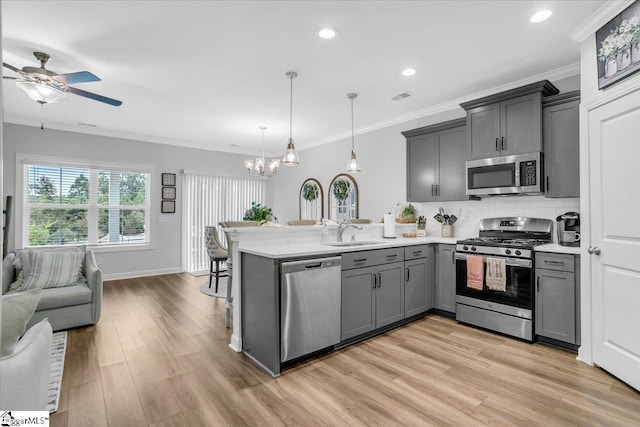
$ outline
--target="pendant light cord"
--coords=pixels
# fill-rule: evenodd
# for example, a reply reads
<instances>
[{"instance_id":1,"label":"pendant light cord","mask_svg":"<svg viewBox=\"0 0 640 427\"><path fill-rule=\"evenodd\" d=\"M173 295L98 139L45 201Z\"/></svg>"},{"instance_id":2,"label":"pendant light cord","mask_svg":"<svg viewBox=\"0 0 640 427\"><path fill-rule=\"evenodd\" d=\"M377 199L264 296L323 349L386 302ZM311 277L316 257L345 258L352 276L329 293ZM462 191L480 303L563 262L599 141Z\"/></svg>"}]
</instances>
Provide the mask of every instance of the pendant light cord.
<instances>
[{"instance_id":1,"label":"pendant light cord","mask_svg":"<svg viewBox=\"0 0 640 427\"><path fill-rule=\"evenodd\" d=\"M354 114L353 101L354 97L351 97L351 116L352 134L352 152L354 152Z\"/></svg>"},{"instance_id":2,"label":"pendant light cord","mask_svg":"<svg viewBox=\"0 0 640 427\"><path fill-rule=\"evenodd\" d=\"M289 138L291 141L292 137L292 112L293 92L293 82L294 74L290 75L290 138Z\"/></svg>"}]
</instances>

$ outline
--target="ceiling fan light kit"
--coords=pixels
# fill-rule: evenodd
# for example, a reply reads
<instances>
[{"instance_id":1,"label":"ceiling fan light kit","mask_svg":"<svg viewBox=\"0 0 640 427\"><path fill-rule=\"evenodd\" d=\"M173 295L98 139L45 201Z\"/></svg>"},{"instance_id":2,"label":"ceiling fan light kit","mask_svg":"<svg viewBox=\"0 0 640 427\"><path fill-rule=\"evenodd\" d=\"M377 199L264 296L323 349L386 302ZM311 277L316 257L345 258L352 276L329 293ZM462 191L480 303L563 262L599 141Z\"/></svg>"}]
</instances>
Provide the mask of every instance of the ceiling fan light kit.
<instances>
[{"instance_id":1,"label":"ceiling fan light kit","mask_svg":"<svg viewBox=\"0 0 640 427\"><path fill-rule=\"evenodd\" d=\"M282 160L282 164L288 166L297 166L299 163L299 157L297 152L295 149L294 142L292 136L292 117L293 83L293 79L297 77L297 72L290 71L284 74L290 79L290 85L291 89L290 92L290 133L288 142L286 150Z\"/></svg>"},{"instance_id":2,"label":"ceiling fan light kit","mask_svg":"<svg viewBox=\"0 0 640 427\"><path fill-rule=\"evenodd\" d=\"M121 105L122 101L114 99L68 86L69 84L91 82L101 80L97 76L87 71L82 71L73 73L59 74L45 68L45 64L49 61L50 57L48 54L41 52L34 52L34 56L41 63L40 67L25 66L21 70L7 63L3 63L3 66L17 73L20 77L16 83L17 86L27 94L29 98L41 104L46 104L55 102L65 97L67 92L105 103L115 106ZM5 77L3 78L16 79L12 77Z\"/></svg>"}]
</instances>

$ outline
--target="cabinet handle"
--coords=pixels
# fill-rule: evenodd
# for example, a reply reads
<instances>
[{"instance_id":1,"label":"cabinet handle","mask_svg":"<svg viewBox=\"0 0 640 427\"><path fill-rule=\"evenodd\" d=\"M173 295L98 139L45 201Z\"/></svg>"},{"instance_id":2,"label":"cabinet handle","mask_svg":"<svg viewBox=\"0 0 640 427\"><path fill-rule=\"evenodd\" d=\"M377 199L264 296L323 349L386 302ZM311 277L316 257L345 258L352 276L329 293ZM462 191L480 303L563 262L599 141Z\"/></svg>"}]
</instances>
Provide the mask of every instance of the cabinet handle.
<instances>
[{"instance_id":1,"label":"cabinet handle","mask_svg":"<svg viewBox=\"0 0 640 427\"><path fill-rule=\"evenodd\" d=\"M396 255L398 254L391 254L386 256L387 260L390 260L398 256Z\"/></svg>"},{"instance_id":2,"label":"cabinet handle","mask_svg":"<svg viewBox=\"0 0 640 427\"><path fill-rule=\"evenodd\" d=\"M440 196L439 185L438 183L436 186L436 196Z\"/></svg>"},{"instance_id":3,"label":"cabinet handle","mask_svg":"<svg viewBox=\"0 0 640 427\"><path fill-rule=\"evenodd\" d=\"M540 289L540 277L537 277L537 282L536 286L537 288L537 292L539 292L540 291L539 287Z\"/></svg>"},{"instance_id":4,"label":"cabinet handle","mask_svg":"<svg viewBox=\"0 0 640 427\"><path fill-rule=\"evenodd\" d=\"M382 287L381 286L382 281L381 274L382 273L377 273L378 279L378 288Z\"/></svg>"},{"instance_id":5,"label":"cabinet handle","mask_svg":"<svg viewBox=\"0 0 640 427\"><path fill-rule=\"evenodd\" d=\"M435 185L431 185L431 195L434 196L435 191L434 189Z\"/></svg>"},{"instance_id":6,"label":"cabinet handle","mask_svg":"<svg viewBox=\"0 0 640 427\"><path fill-rule=\"evenodd\" d=\"M501 139L501 150L503 150L504 152L505 148L505 139L503 136Z\"/></svg>"},{"instance_id":7,"label":"cabinet handle","mask_svg":"<svg viewBox=\"0 0 640 427\"><path fill-rule=\"evenodd\" d=\"M365 258L363 259L354 259L354 263L359 263L364 262L368 259Z\"/></svg>"},{"instance_id":8,"label":"cabinet handle","mask_svg":"<svg viewBox=\"0 0 640 427\"><path fill-rule=\"evenodd\" d=\"M422 251L413 251L413 254L414 256L418 256L422 254Z\"/></svg>"},{"instance_id":9,"label":"cabinet handle","mask_svg":"<svg viewBox=\"0 0 640 427\"><path fill-rule=\"evenodd\" d=\"M545 264L549 264L564 265L564 262L559 261L545 260L544 261Z\"/></svg>"},{"instance_id":10,"label":"cabinet handle","mask_svg":"<svg viewBox=\"0 0 640 427\"><path fill-rule=\"evenodd\" d=\"M408 268L406 268L406 274L405 281L408 282L409 282L410 278L410 269Z\"/></svg>"},{"instance_id":11,"label":"cabinet handle","mask_svg":"<svg viewBox=\"0 0 640 427\"><path fill-rule=\"evenodd\" d=\"M549 186L550 188L549 184L550 180L548 175L546 178L546 191L549 191Z\"/></svg>"},{"instance_id":12,"label":"cabinet handle","mask_svg":"<svg viewBox=\"0 0 640 427\"><path fill-rule=\"evenodd\" d=\"M496 137L495 146L495 150L498 151L499 151L499 139L500 138Z\"/></svg>"},{"instance_id":13,"label":"cabinet handle","mask_svg":"<svg viewBox=\"0 0 640 427\"><path fill-rule=\"evenodd\" d=\"M374 272L372 279L373 283L373 288L374 290L377 286L377 276Z\"/></svg>"},{"instance_id":14,"label":"cabinet handle","mask_svg":"<svg viewBox=\"0 0 640 427\"><path fill-rule=\"evenodd\" d=\"M452 251L451 261L453 265L454 263L455 265L455 251Z\"/></svg>"}]
</instances>

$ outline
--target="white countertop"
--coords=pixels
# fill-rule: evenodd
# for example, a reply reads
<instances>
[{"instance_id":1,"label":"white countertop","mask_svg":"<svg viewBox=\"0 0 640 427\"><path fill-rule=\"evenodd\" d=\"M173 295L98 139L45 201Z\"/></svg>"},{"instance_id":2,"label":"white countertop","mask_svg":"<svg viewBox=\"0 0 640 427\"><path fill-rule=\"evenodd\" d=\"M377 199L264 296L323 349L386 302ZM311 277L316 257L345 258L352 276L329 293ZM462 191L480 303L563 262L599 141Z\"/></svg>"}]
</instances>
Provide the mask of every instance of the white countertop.
<instances>
[{"instance_id":1,"label":"white countertop","mask_svg":"<svg viewBox=\"0 0 640 427\"><path fill-rule=\"evenodd\" d=\"M580 255L581 248L579 247L566 246L560 245L556 243L551 243L549 244L542 245L534 247L536 252L541 252L560 253L569 254Z\"/></svg>"},{"instance_id":2,"label":"white countertop","mask_svg":"<svg viewBox=\"0 0 640 427\"><path fill-rule=\"evenodd\" d=\"M248 242L238 248L239 251L269 258L277 259L281 258L302 257L322 255L342 254L340 253L377 249L381 249L426 244L455 244L460 238L445 238L433 236L410 238L398 237L394 239L374 240L364 239L368 242L370 241L373 243L359 246L331 246L327 244L304 242L306 243L285 243L275 244L268 242Z\"/></svg>"}]
</instances>

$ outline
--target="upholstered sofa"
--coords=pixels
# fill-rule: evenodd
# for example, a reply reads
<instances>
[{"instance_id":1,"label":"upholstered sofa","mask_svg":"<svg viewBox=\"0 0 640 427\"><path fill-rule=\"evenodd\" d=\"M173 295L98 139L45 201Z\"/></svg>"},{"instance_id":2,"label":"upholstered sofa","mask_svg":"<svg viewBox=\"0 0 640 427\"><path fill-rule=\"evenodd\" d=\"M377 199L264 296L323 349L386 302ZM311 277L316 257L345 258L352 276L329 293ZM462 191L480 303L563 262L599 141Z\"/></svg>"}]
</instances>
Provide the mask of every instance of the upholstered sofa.
<instances>
[{"instance_id":1,"label":"upholstered sofa","mask_svg":"<svg viewBox=\"0 0 640 427\"><path fill-rule=\"evenodd\" d=\"M92 249L79 250L74 249L81 252L81 273L87 281L81 280L70 286L53 287L42 289L40 300L32 317L27 325L27 329L47 317L54 331L97 323L100 317L103 287L102 273L97 264ZM18 291L9 289L18 277L15 262L17 250L6 256L3 261L2 294L11 294ZM70 251L74 248L53 248L51 249L37 249L41 251Z\"/></svg>"}]
</instances>

